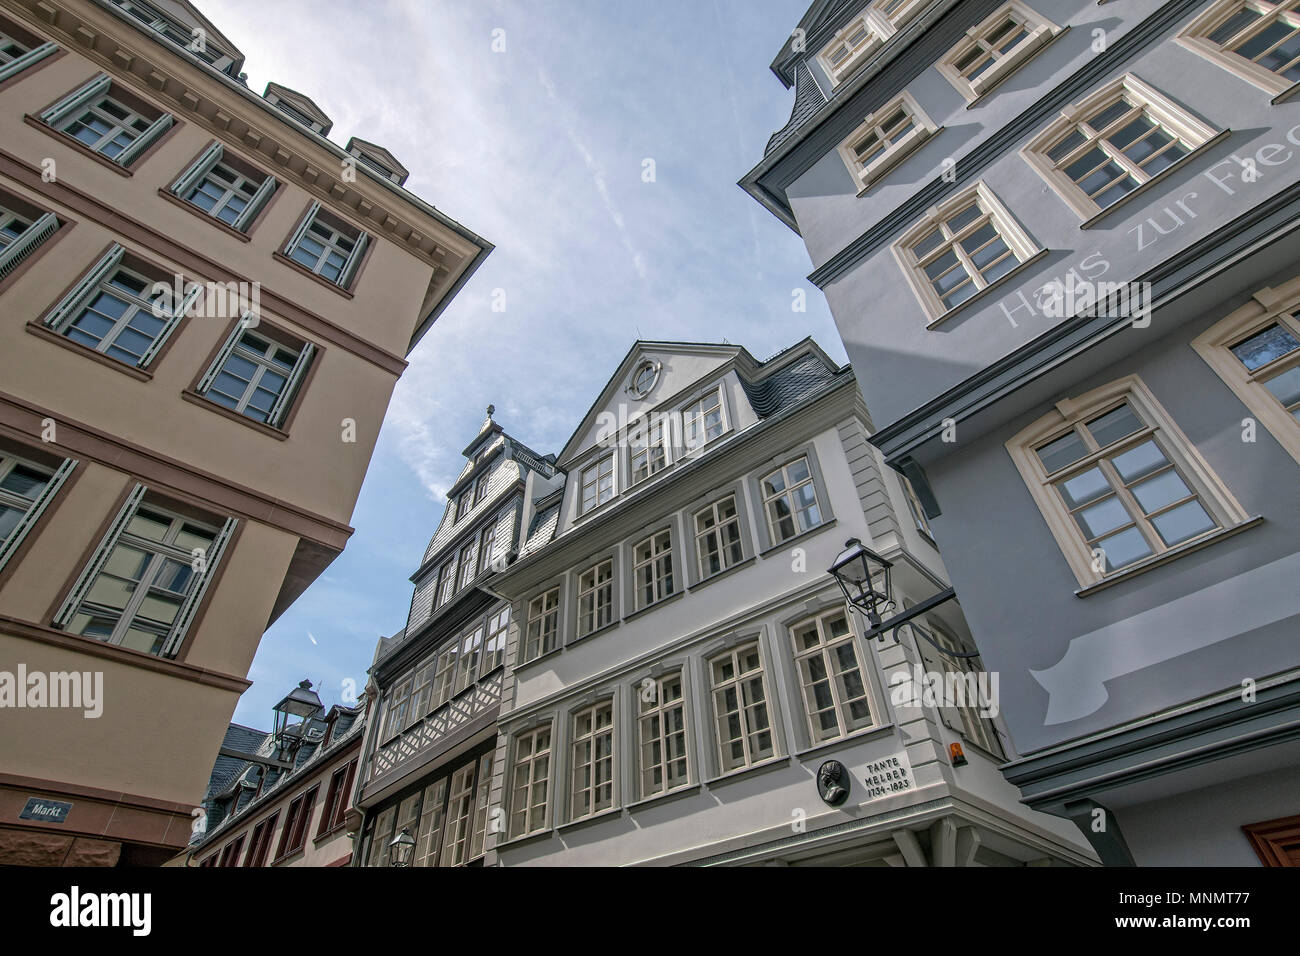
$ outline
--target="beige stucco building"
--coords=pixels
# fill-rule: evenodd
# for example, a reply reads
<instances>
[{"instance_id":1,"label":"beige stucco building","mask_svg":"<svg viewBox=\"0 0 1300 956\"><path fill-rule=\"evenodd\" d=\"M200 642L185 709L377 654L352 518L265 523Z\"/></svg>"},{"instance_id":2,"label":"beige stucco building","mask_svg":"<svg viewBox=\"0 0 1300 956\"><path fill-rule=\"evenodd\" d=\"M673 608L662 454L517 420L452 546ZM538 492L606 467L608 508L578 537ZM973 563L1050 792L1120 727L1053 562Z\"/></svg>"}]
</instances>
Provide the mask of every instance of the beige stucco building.
<instances>
[{"instance_id":1,"label":"beige stucco building","mask_svg":"<svg viewBox=\"0 0 1300 956\"><path fill-rule=\"evenodd\" d=\"M243 84L240 52L188 3L132 0L0 0L0 863L152 863L182 849L262 633L345 547L352 512L389 399L410 351L492 247L403 188L407 171L384 148L353 138L345 149L327 140L331 121L307 97L273 83L259 96Z\"/></svg>"}]
</instances>

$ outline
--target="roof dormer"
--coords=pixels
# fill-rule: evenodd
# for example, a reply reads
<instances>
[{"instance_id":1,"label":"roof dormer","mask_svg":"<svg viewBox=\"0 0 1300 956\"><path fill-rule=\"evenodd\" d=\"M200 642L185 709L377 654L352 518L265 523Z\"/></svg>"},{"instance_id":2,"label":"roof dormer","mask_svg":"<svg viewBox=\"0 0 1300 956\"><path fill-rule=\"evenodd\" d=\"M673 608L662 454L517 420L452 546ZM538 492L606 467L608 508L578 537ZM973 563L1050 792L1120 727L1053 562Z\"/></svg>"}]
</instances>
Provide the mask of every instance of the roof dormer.
<instances>
[{"instance_id":1,"label":"roof dormer","mask_svg":"<svg viewBox=\"0 0 1300 956\"><path fill-rule=\"evenodd\" d=\"M332 120L309 98L293 90L272 82L268 84L263 95L267 102L276 107L299 124L323 136L327 136L332 128Z\"/></svg>"},{"instance_id":2,"label":"roof dormer","mask_svg":"<svg viewBox=\"0 0 1300 956\"><path fill-rule=\"evenodd\" d=\"M352 136L346 147L346 151L360 162L379 174L400 186L405 184L410 172L385 148Z\"/></svg>"}]
</instances>

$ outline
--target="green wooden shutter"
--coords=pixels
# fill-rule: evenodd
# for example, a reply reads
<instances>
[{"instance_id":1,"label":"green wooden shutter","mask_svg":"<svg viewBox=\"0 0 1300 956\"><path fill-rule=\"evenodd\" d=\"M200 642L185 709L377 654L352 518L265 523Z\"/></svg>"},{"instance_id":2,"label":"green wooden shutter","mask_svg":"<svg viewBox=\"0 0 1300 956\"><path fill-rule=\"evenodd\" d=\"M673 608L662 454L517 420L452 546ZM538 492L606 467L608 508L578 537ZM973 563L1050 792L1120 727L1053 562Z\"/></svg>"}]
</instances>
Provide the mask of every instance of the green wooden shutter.
<instances>
[{"instance_id":1,"label":"green wooden shutter","mask_svg":"<svg viewBox=\"0 0 1300 956\"><path fill-rule=\"evenodd\" d=\"M306 214L297 227L284 248L286 254L291 253L314 221L321 208L321 202L313 201Z\"/></svg>"},{"instance_id":2,"label":"green wooden shutter","mask_svg":"<svg viewBox=\"0 0 1300 956\"><path fill-rule=\"evenodd\" d=\"M43 324L50 328L56 328L65 322L90 294L96 286L110 275L120 262L126 250L120 245L114 244L96 264L92 269L44 318Z\"/></svg>"},{"instance_id":3,"label":"green wooden shutter","mask_svg":"<svg viewBox=\"0 0 1300 956\"><path fill-rule=\"evenodd\" d=\"M55 52L59 49L58 44L47 42L14 59L0 68L0 83L16 75L37 62Z\"/></svg>"},{"instance_id":4,"label":"green wooden shutter","mask_svg":"<svg viewBox=\"0 0 1300 956\"><path fill-rule=\"evenodd\" d=\"M362 232L355 243L353 250L339 277L339 285L345 289L349 288L363 257L369 242L369 234Z\"/></svg>"},{"instance_id":5,"label":"green wooden shutter","mask_svg":"<svg viewBox=\"0 0 1300 956\"><path fill-rule=\"evenodd\" d=\"M0 254L0 279L5 278L15 270L17 266L58 229L59 223L57 217L52 213L45 213L22 233L22 235Z\"/></svg>"},{"instance_id":6,"label":"green wooden shutter","mask_svg":"<svg viewBox=\"0 0 1300 956\"><path fill-rule=\"evenodd\" d=\"M175 656L194 617L237 524L237 519L228 518L207 550L203 570L195 579L188 594L177 613L170 631L160 652L160 656L170 658Z\"/></svg>"},{"instance_id":7,"label":"green wooden shutter","mask_svg":"<svg viewBox=\"0 0 1300 956\"><path fill-rule=\"evenodd\" d=\"M111 80L107 74L100 74L48 108L40 114L41 120L54 127L68 117L75 111L99 96L107 92L111 85Z\"/></svg>"},{"instance_id":8,"label":"green wooden shutter","mask_svg":"<svg viewBox=\"0 0 1300 956\"><path fill-rule=\"evenodd\" d=\"M249 226L274 193L278 186L277 180L268 174L249 201L245 208L234 221L233 227L242 232Z\"/></svg>"},{"instance_id":9,"label":"green wooden shutter","mask_svg":"<svg viewBox=\"0 0 1300 956\"><path fill-rule=\"evenodd\" d=\"M171 114L164 113L144 131L115 158L114 162L123 167L127 167L146 150L173 125L173 118Z\"/></svg>"},{"instance_id":10,"label":"green wooden shutter","mask_svg":"<svg viewBox=\"0 0 1300 956\"><path fill-rule=\"evenodd\" d=\"M205 394L212 384L247 326L247 320L252 313L247 313L235 326L201 379L196 387L196 391L200 394Z\"/></svg>"},{"instance_id":11,"label":"green wooden shutter","mask_svg":"<svg viewBox=\"0 0 1300 956\"><path fill-rule=\"evenodd\" d=\"M0 569L2 569L49 504L57 494L59 489L79 463L74 459L65 459L45 486L32 505L4 541L0 543Z\"/></svg>"},{"instance_id":12,"label":"green wooden shutter","mask_svg":"<svg viewBox=\"0 0 1300 956\"><path fill-rule=\"evenodd\" d=\"M287 380L268 417L268 423L274 426L279 425L293 402L294 394L298 388L314 354L315 348L313 344L307 343L303 347Z\"/></svg>"},{"instance_id":13,"label":"green wooden shutter","mask_svg":"<svg viewBox=\"0 0 1300 956\"><path fill-rule=\"evenodd\" d=\"M184 171L172 185L170 191L175 195L184 199L191 189L223 158L224 148L220 142L214 142Z\"/></svg>"},{"instance_id":14,"label":"green wooden shutter","mask_svg":"<svg viewBox=\"0 0 1300 956\"><path fill-rule=\"evenodd\" d=\"M197 300L203 295L204 289L203 285L197 282L190 285L180 302L174 307L170 316L157 336L141 357L138 363L138 367L143 368L147 367L160 351L165 343Z\"/></svg>"},{"instance_id":15,"label":"green wooden shutter","mask_svg":"<svg viewBox=\"0 0 1300 956\"><path fill-rule=\"evenodd\" d=\"M69 623L99 574L138 507L147 489L145 485L137 483L102 539L98 547L76 581L54 618L53 623L56 628L64 628Z\"/></svg>"}]
</instances>

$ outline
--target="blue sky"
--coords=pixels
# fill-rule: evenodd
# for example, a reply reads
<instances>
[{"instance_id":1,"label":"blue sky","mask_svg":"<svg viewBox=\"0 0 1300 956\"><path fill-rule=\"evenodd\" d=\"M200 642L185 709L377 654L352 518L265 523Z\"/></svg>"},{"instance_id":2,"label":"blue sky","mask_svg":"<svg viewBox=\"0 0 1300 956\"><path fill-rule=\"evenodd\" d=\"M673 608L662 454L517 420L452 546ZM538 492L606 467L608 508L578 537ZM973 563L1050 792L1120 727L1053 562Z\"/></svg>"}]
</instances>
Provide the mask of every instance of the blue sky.
<instances>
[{"instance_id":1,"label":"blue sky","mask_svg":"<svg viewBox=\"0 0 1300 956\"><path fill-rule=\"evenodd\" d=\"M811 267L801 240L734 185L760 158L768 136L787 121L792 98L767 67L809 0L657 0L653 3L567 0L373 0L364 4L275 0L275 22L293 31L258 29L268 0L208 0L202 8L245 53L249 86L260 93L271 80L308 94L335 120L331 138L343 145L352 134L388 147L412 172L406 187L496 245L496 250L414 351L398 385L351 523L357 529L346 550L264 637L234 720L269 728L273 704L303 677L314 680L325 704L339 702L348 678L361 688L378 638L404 626L412 589L409 579L445 508L444 493L465 462L459 455L493 403L502 426L541 453L557 452L636 338L743 343L760 359L810 334L839 362L846 358L823 298L805 279ZM795 288L806 291L807 312L791 310ZM644 160L654 160L655 182L643 182ZM505 291L505 312L490 308L497 289ZM492 51L496 30L504 30L505 52Z\"/></svg>"}]
</instances>

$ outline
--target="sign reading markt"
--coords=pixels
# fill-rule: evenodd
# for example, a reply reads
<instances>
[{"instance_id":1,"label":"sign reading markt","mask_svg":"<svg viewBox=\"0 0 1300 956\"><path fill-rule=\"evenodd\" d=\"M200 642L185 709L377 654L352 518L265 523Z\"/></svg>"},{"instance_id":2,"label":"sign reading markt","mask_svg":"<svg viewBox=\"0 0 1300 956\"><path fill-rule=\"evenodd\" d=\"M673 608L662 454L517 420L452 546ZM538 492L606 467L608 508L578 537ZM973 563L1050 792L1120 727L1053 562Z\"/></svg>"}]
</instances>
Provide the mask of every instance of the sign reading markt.
<instances>
[{"instance_id":1,"label":"sign reading markt","mask_svg":"<svg viewBox=\"0 0 1300 956\"><path fill-rule=\"evenodd\" d=\"M915 783L909 761L905 751L900 751L895 754L872 762L863 769L863 780L867 793L867 799L875 799L914 789Z\"/></svg>"},{"instance_id":2,"label":"sign reading markt","mask_svg":"<svg viewBox=\"0 0 1300 956\"><path fill-rule=\"evenodd\" d=\"M25 820L37 820L49 823L62 823L66 822L68 814L73 807L72 803L56 801L33 797L29 799L18 817Z\"/></svg>"}]
</instances>

